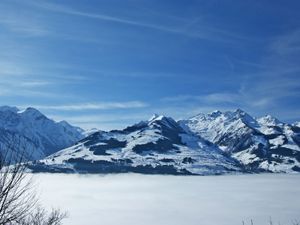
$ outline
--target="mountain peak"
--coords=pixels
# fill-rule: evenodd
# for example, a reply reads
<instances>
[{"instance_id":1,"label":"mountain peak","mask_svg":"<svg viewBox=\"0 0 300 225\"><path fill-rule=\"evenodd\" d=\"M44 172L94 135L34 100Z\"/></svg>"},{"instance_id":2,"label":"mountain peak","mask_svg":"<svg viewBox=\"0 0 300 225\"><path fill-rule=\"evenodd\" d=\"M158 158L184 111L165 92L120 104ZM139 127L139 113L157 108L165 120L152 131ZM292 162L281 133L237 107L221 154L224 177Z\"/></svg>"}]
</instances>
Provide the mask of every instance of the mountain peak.
<instances>
[{"instance_id":1,"label":"mountain peak","mask_svg":"<svg viewBox=\"0 0 300 225\"><path fill-rule=\"evenodd\" d=\"M159 118L157 117L159 117L161 116L155 113L149 118L148 122L149 120L149 122L157 119Z\"/></svg>"},{"instance_id":2,"label":"mountain peak","mask_svg":"<svg viewBox=\"0 0 300 225\"><path fill-rule=\"evenodd\" d=\"M235 117L236 118L240 119L244 124L252 128L257 127L258 127L257 121L251 116L243 110L238 108L234 111Z\"/></svg>"},{"instance_id":3,"label":"mountain peak","mask_svg":"<svg viewBox=\"0 0 300 225\"><path fill-rule=\"evenodd\" d=\"M271 126L275 126L279 124L282 124L282 122L280 121L275 117L268 114L262 117L257 119L258 122L263 125Z\"/></svg>"},{"instance_id":4,"label":"mountain peak","mask_svg":"<svg viewBox=\"0 0 300 225\"><path fill-rule=\"evenodd\" d=\"M175 121L173 118L164 116L164 115L153 114L153 116L147 121L151 123L151 122L158 121L173 121L171 122Z\"/></svg>"},{"instance_id":5,"label":"mountain peak","mask_svg":"<svg viewBox=\"0 0 300 225\"><path fill-rule=\"evenodd\" d=\"M38 117L42 116L45 117L45 115L43 114L38 110L32 107L29 107L25 109L22 113L22 114L29 115L34 117Z\"/></svg>"},{"instance_id":6,"label":"mountain peak","mask_svg":"<svg viewBox=\"0 0 300 225\"><path fill-rule=\"evenodd\" d=\"M239 108L238 108L233 112L239 115L242 115L243 116L247 114L245 111Z\"/></svg>"},{"instance_id":7,"label":"mountain peak","mask_svg":"<svg viewBox=\"0 0 300 225\"><path fill-rule=\"evenodd\" d=\"M218 110L216 110L208 114L212 117L216 117L215 118L223 114L222 113L222 112Z\"/></svg>"},{"instance_id":8,"label":"mountain peak","mask_svg":"<svg viewBox=\"0 0 300 225\"><path fill-rule=\"evenodd\" d=\"M165 115L158 115L156 114L152 116L148 122L148 125L158 124L161 125L166 126L173 129L174 128L178 128L179 125L177 123L173 118L164 116Z\"/></svg>"}]
</instances>

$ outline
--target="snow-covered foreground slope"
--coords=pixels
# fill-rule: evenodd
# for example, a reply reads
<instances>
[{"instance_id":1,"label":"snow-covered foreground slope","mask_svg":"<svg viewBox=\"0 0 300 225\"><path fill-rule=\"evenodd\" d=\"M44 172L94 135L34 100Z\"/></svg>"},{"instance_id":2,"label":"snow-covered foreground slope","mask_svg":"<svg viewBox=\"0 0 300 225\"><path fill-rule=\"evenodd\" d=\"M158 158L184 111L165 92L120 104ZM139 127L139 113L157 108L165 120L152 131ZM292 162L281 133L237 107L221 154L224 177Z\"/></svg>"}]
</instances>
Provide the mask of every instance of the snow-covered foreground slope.
<instances>
[{"instance_id":1,"label":"snow-covered foreground slope","mask_svg":"<svg viewBox=\"0 0 300 225\"><path fill-rule=\"evenodd\" d=\"M50 119L34 108L27 108L26 110L22 111L15 107L3 106L0 109L0 153L2 154L16 152L16 154L23 154L24 151L27 158L31 160L41 159L63 148L69 147L82 138L83 138L83 130L77 127L74 127L64 121L56 122Z\"/></svg>"},{"instance_id":2,"label":"snow-covered foreground slope","mask_svg":"<svg viewBox=\"0 0 300 225\"><path fill-rule=\"evenodd\" d=\"M101 224L110 225L152 225L156 224L171 225L180 225L184 224L193 225L240 225L244 219L246 225L250 225L250 219L253 219L255 225L269 225L269 218L272 217L274 224L292 225L292 221L300 220L300 175L277 174L222 176L163 176L155 175L151 176L134 174L112 175L99 176L93 175L38 174L33 176L37 184L42 204L50 208L58 207L69 212L69 218L64 221L64 225L80 225L84 224L95 225Z\"/></svg>"},{"instance_id":3,"label":"snow-covered foreground slope","mask_svg":"<svg viewBox=\"0 0 300 225\"><path fill-rule=\"evenodd\" d=\"M156 115L148 121L142 122L122 130L118 130L107 132L100 131L93 134L82 140L72 147L65 149L50 156L31 167L35 171L97 173L136 172L140 173L161 174L198 174L202 175L227 173L232 172L241 172L240 164L235 160L229 157L219 149L213 145L199 137L184 131L172 118Z\"/></svg>"}]
</instances>

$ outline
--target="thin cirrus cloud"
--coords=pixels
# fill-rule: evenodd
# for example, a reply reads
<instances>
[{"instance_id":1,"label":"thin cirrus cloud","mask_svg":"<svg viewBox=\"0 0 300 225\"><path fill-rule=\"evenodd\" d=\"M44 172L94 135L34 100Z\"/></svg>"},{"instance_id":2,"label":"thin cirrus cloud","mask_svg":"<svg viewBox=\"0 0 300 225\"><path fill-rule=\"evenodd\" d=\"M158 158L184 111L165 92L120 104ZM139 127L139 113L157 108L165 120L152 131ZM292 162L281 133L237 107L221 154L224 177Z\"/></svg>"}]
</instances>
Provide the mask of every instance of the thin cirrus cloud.
<instances>
[{"instance_id":1,"label":"thin cirrus cloud","mask_svg":"<svg viewBox=\"0 0 300 225\"><path fill-rule=\"evenodd\" d=\"M246 109L252 106L266 107L271 103L273 99L267 98L260 99L260 101L255 100L255 96L249 97L241 91L229 93L213 93L201 95L182 95L162 98L161 101L174 105L199 105L197 106L205 105L204 110L206 112L212 111L215 109L220 109L222 108L227 110L231 109L242 108ZM194 107L190 110L196 112L202 112L198 110L204 107ZM196 108L196 110L193 109Z\"/></svg>"},{"instance_id":2,"label":"thin cirrus cloud","mask_svg":"<svg viewBox=\"0 0 300 225\"><path fill-rule=\"evenodd\" d=\"M38 96L49 97L53 96L58 97L60 96L54 93L48 93L44 91L41 91L40 88L44 88L54 84L53 83L46 81L18 81L11 79L13 80L2 80L0 83L1 93L0 91L0 96Z\"/></svg>"},{"instance_id":3,"label":"thin cirrus cloud","mask_svg":"<svg viewBox=\"0 0 300 225\"><path fill-rule=\"evenodd\" d=\"M299 53L300 51L300 29L297 29L293 31L283 35L281 35L278 37L271 43L270 48L271 51L282 56L282 55L286 55L285 56L290 54Z\"/></svg>"},{"instance_id":4,"label":"thin cirrus cloud","mask_svg":"<svg viewBox=\"0 0 300 225\"><path fill-rule=\"evenodd\" d=\"M34 105L30 106L39 109L50 110L71 111L93 110L99 110L120 109L140 108L144 108L148 106L148 104L140 101L129 101L127 102L110 102L90 103L82 103L66 105ZM19 106L19 108L26 108L26 106Z\"/></svg>"},{"instance_id":5,"label":"thin cirrus cloud","mask_svg":"<svg viewBox=\"0 0 300 225\"><path fill-rule=\"evenodd\" d=\"M46 29L32 22L28 21L27 20L27 19L16 18L10 19L12 18L8 19L0 19L0 24L10 30L10 31L24 34L28 36L44 36L49 34L49 31ZM23 22L26 21L28 22Z\"/></svg>"},{"instance_id":6,"label":"thin cirrus cloud","mask_svg":"<svg viewBox=\"0 0 300 225\"><path fill-rule=\"evenodd\" d=\"M43 36L48 35L50 30L46 29L45 24L38 19L35 15L36 14L23 13L27 11L25 10L21 13L15 13L16 11L14 10L8 5L4 2L1 9L0 10L0 26L11 32L20 33L24 36L28 37Z\"/></svg>"},{"instance_id":7,"label":"thin cirrus cloud","mask_svg":"<svg viewBox=\"0 0 300 225\"><path fill-rule=\"evenodd\" d=\"M68 116L68 122L79 125L83 124L85 125L89 125L89 128L91 128L96 124L116 124L114 123L130 125L130 123L135 123L144 120L148 119L147 117L148 115L144 113L121 114L111 115L113 114L103 113L98 113L96 114L80 115L76 115ZM60 121L65 119L64 117L60 115L55 114L53 115L48 115L50 119L51 118L52 118L57 121Z\"/></svg>"},{"instance_id":8,"label":"thin cirrus cloud","mask_svg":"<svg viewBox=\"0 0 300 225\"><path fill-rule=\"evenodd\" d=\"M194 20L182 18L177 18L171 22L175 24L172 26L160 25L152 23L148 23L130 19L126 19L118 16L111 16L106 14L98 13L92 13L79 10L60 4L46 2L34 1L27 1L30 5L38 7L55 13L59 13L76 16L99 20L109 22L117 23L132 26L151 29L157 31L170 33L182 35L193 38L205 39L211 41L231 42L234 40L252 40L254 39L233 32L228 30L223 29L214 27L210 24L200 23L202 24L195 23ZM165 16L163 18L169 18L171 17ZM177 22L180 21L180 24Z\"/></svg>"},{"instance_id":9,"label":"thin cirrus cloud","mask_svg":"<svg viewBox=\"0 0 300 225\"><path fill-rule=\"evenodd\" d=\"M253 111L259 115L265 114L266 112L271 113L276 109L280 110L283 103L284 103L284 99L294 99L300 97L300 85L298 81L296 70L295 68L291 70L287 69L276 71L270 71L253 74L246 79L244 83L241 84L239 89L228 92L219 92L200 95L183 95L171 96L160 99L163 102L174 105L205 105L212 108L219 108L225 106L230 109L238 108L242 108L246 110ZM281 109L282 119L288 119L288 112L286 115Z\"/></svg>"},{"instance_id":10,"label":"thin cirrus cloud","mask_svg":"<svg viewBox=\"0 0 300 225\"><path fill-rule=\"evenodd\" d=\"M188 100L205 102L217 103L221 102L232 103L236 102L240 97L240 95L239 94L229 93L209 93L211 94L201 95L182 95L167 97L162 98L161 101L166 102L173 102L190 101Z\"/></svg>"},{"instance_id":11,"label":"thin cirrus cloud","mask_svg":"<svg viewBox=\"0 0 300 225\"><path fill-rule=\"evenodd\" d=\"M103 130L107 130L124 128L140 121L141 121L148 119L148 115L144 113L138 113L124 114L117 113L119 114L103 113L99 113L95 114L80 115L74 115L68 116L68 117L67 121L77 126L87 129L97 128ZM55 121L59 121L67 119L63 116L58 114L49 114L48 117L54 119Z\"/></svg>"},{"instance_id":12,"label":"thin cirrus cloud","mask_svg":"<svg viewBox=\"0 0 300 225\"><path fill-rule=\"evenodd\" d=\"M52 82L46 81L23 81L25 82L21 82L19 85L19 86L24 87L32 88L33 87L47 86L53 84Z\"/></svg>"}]
</instances>

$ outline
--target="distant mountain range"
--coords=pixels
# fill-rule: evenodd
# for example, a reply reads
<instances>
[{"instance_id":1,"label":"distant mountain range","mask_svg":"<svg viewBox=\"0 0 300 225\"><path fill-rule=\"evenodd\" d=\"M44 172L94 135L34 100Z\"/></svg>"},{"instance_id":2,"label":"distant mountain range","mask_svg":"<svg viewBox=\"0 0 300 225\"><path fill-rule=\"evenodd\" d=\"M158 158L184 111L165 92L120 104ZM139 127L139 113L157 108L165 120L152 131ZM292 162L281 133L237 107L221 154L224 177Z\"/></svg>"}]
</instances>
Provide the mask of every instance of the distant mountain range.
<instances>
[{"instance_id":1,"label":"distant mountain range","mask_svg":"<svg viewBox=\"0 0 300 225\"><path fill-rule=\"evenodd\" d=\"M218 111L207 114L200 114L185 120L176 121L169 117L155 115L147 121L143 121L121 130L101 131L96 132L76 142L73 146L66 148L30 165L30 169L36 172L68 172L91 173L110 173L133 172L153 174L171 174L200 175L251 172L282 172L286 173L295 172L300 172L300 128L299 123L291 124L284 123L269 115L256 119L239 109L235 111L222 112Z\"/></svg>"},{"instance_id":2,"label":"distant mountain range","mask_svg":"<svg viewBox=\"0 0 300 225\"><path fill-rule=\"evenodd\" d=\"M84 137L84 130L80 128L72 126L65 121L57 122L50 119L34 108L28 108L22 111L15 107L3 106L0 109L0 151L2 158L5 154L9 161L14 161L14 156L22 154L24 159L29 160L38 160L50 155L62 149L70 146Z\"/></svg>"}]
</instances>

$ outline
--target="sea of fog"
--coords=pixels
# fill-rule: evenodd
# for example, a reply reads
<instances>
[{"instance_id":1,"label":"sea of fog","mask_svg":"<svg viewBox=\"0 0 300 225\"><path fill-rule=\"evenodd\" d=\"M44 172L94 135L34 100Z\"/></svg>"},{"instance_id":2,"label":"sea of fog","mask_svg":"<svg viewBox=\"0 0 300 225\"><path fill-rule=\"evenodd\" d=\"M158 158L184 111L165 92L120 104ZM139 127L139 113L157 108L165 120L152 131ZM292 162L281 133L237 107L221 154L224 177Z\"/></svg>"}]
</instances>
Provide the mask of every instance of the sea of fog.
<instances>
[{"instance_id":1,"label":"sea of fog","mask_svg":"<svg viewBox=\"0 0 300 225\"><path fill-rule=\"evenodd\" d=\"M244 219L246 225L253 219L255 225L269 224L270 216L275 224L288 225L296 220L300 221L300 175L271 174L255 175L200 176L174 176L129 174L111 175L79 175L57 174L33 174L42 205L49 208L54 207L68 211L70 217L64 221L66 225L187 225L241 225Z\"/></svg>"}]
</instances>

